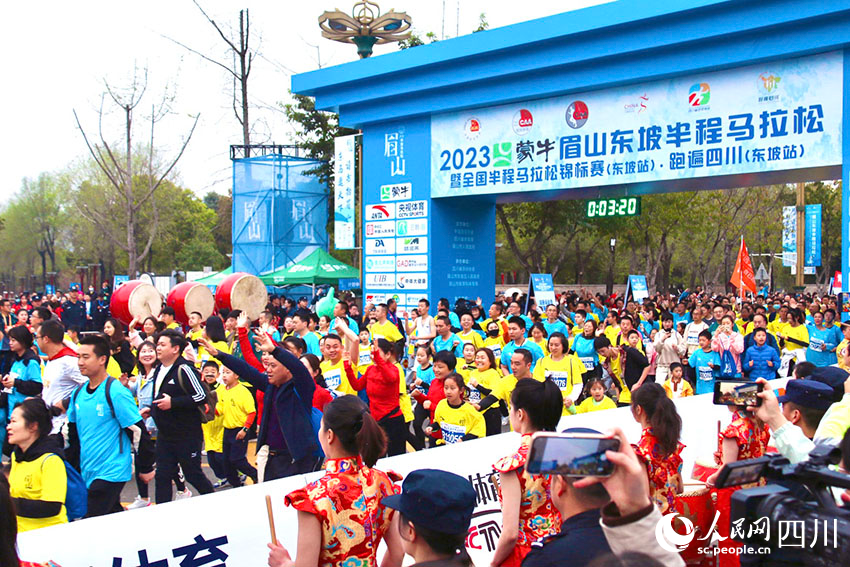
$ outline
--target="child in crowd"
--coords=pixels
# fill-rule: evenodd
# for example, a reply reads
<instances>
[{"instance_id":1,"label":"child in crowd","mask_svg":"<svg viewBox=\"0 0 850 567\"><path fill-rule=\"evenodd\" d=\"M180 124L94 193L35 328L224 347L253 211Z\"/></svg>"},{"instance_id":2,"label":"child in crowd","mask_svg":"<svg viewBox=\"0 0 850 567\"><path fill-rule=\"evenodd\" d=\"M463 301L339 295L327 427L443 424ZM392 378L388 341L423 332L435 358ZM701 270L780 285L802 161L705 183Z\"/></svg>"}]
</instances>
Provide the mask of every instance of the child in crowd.
<instances>
[{"instance_id":1,"label":"child in crowd","mask_svg":"<svg viewBox=\"0 0 850 567\"><path fill-rule=\"evenodd\" d=\"M693 396L694 392L692 387L687 381L683 380L683 376L684 368L682 364L678 363L671 363L669 367L669 376L663 386L667 396L671 399L676 399L684 397Z\"/></svg>"},{"instance_id":2,"label":"child in crowd","mask_svg":"<svg viewBox=\"0 0 850 567\"><path fill-rule=\"evenodd\" d=\"M419 443L420 439L419 435L422 431L421 441L424 448L424 431L421 426L425 417L430 417L431 424L435 422L435 411L439 402L445 398L444 383L445 378L455 370L457 361L452 352L446 351L440 351L434 355L433 369L434 377L430 385L427 395L415 390L411 394L418 404L414 419L414 432ZM438 436L439 432L434 431L433 436Z\"/></svg>"},{"instance_id":3,"label":"child in crowd","mask_svg":"<svg viewBox=\"0 0 850 567\"><path fill-rule=\"evenodd\" d=\"M486 429L482 415L464 400L465 383L462 376L455 372L448 375L444 380L444 388L445 398L438 403L435 413L433 425L426 428L426 433L430 435L438 428L441 434L436 444L453 444L472 439L480 438L486 436Z\"/></svg>"},{"instance_id":4,"label":"child in crowd","mask_svg":"<svg viewBox=\"0 0 850 567\"><path fill-rule=\"evenodd\" d=\"M219 488L227 484L227 473L224 461L223 450L223 416L217 413L215 419L202 424L204 443L208 463L217 479L213 487ZM209 360L203 364L201 371L202 378L207 384L211 391L216 391L220 387L219 380L219 364L213 360Z\"/></svg>"},{"instance_id":5,"label":"child in crowd","mask_svg":"<svg viewBox=\"0 0 850 567\"><path fill-rule=\"evenodd\" d=\"M496 321L490 321L486 327L486 337L484 340L484 347L491 349L496 360L500 360L502 348L506 345L504 340L502 330L499 323Z\"/></svg>"},{"instance_id":6,"label":"child in crowd","mask_svg":"<svg viewBox=\"0 0 850 567\"><path fill-rule=\"evenodd\" d=\"M577 406L572 403L572 400L565 400L565 404L569 413L573 415L580 413L585 413L610 409L616 409L617 405L612 399L605 394L606 390L605 384L602 378L591 378L587 384L587 392L589 395Z\"/></svg>"},{"instance_id":7,"label":"child in crowd","mask_svg":"<svg viewBox=\"0 0 850 567\"><path fill-rule=\"evenodd\" d=\"M651 382L643 385L634 392L632 398L632 412L634 419L642 426L642 434L639 442L634 448L639 459L646 468L650 485L650 496L663 514L674 510L677 495L682 492L683 484L681 473L682 463L681 452L684 446L679 440L681 433L682 422L674 404L661 385Z\"/></svg>"},{"instance_id":8,"label":"child in crowd","mask_svg":"<svg viewBox=\"0 0 850 567\"><path fill-rule=\"evenodd\" d=\"M713 393L714 389L714 381L719 375L720 362L720 357L719 353L713 350L711 345L712 337L712 332L705 330L698 334L699 348L693 352L688 361L688 365L695 370L696 378L696 395Z\"/></svg>"},{"instance_id":9,"label":"child in crowd","mask_svg":"<svg viewBox=\"0 0 850 567\"><path fill-rule=\"evenodd\" d=\"M372 349L370 339L370 334L369 330L364 328L358 334L359 341L358 350L358 356L357 369L360 376L364 375L369 366L372 364L372 359L371 355Z\"/></svg>"},{"instance_id":10,"label":"child in crowd","mask_svg":"<svg viewBox=\"0 0 850 567\"><path fill-rule=\"evenodd\" d=\"M257 484L257 471L248 461L246 457L248 440L247 434L254 421L256 410L255 402L248 388L239 382L238 376L226 366L220 370L223 387L217 390L219 400L216 409L216 415L222 415L223 438L222 447L226 476L230 485L235 488L241 486L239 471L245 474Z\"/></svg>"},{"instance_id":11,"label":"child in crowd","mask_svg":"<svg viewBox=\"0 0 850 567\"><path fill-rule=\"evenodd\" d=\"M744 353L742 361L742 370L752 382L759 378L764 378L768 380L772 380L776 378L776 373L781 363L781 359L777 350L766 344L767 338L767 331L763 328L757 328L753 333L753 338L755 345L748 348Z\"/></svg>"},{"instance_id":12,"label":"child in crowd","mask_svg":"<svg viewBox=\"0 0 850 567\"><path fill-rule=\"evenodd\" d=\"M511 395L511 404L509 415L512 429L522 435L520 447L514 454L502 458L492 466L499 475L499 497L502 511L503 525L491 565L506 567L519 567L535 541L560 532L561 518L551 499L550 488L550 477L546 475L533 476L524 471L532 436L536 431L555 431L562 414L563 400L560 389L551 380L541 381L524 379L518 381Z\"/></svg>"},{"instance_id":13,"label":"child in crowd","mask_svg":"<svg viewBox=\"0 0 850 567\"><path fill-rule=\"evenodd\" d=\"M434 373L432 363L432 354L429 345L421 345L416 347L415 358L416 363L415 374L413 385L423 393L426 393L434 377Z\"/></svg>"},{"instance_id":14,"label":"child in crowd","mask_svg":"<svg viewBox=\"0 0 850 567\"><path fill-rule=\"evenodd\" d=\"M484 397L491 393L494 387L498 384L502 377L496 365L496 359L493 353L489 348L484 347L478 349L475 354L475 369L471 371L467 383L469 403L475 405L480 403ZM484 410L483 414L487 436L494 435L501 433L501 417L500 406L492 405Z\"/></svg>"},{"instance_id":15,"label":"child in crowd","mask_svg":"<svg viewBox=\"0 0 850 567\"><path fill-rule=\"evenodd\" d=\"M462 376L465 381L469 379L471 372L476 368L475 361L475 357L476 347L471 343L464 343L463 348L463 358L458 360L457 372Z\"/></svg>"}]
</instances>

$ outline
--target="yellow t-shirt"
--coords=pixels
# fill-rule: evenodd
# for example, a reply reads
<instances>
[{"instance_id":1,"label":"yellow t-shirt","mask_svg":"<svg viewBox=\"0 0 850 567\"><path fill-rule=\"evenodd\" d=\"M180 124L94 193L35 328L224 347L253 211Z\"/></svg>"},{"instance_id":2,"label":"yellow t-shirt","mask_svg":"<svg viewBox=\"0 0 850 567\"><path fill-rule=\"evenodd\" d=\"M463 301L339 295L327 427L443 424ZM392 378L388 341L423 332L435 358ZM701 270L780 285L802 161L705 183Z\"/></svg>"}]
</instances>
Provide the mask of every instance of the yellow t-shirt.
<instances>
[{"instance_id":1,"label":"yellow t-shirt","mask_svg":"<svg viewBox=\"0 0 850 567\"><path fill-rule=\"evenodd\" d=\"M839 344L836 349L836 353L838 358L838 366L844 370L848 370L848 368L844 363L844 358L843 351L850 346L850 341L843 339Z\"/></svg>"},{"instance_id":2,"label":"yellow t-shirt","mask_svg":"<svg viewBox=\"0 0 850 567\"><path fill-rule=\"evenodd\" d=\"M510 398L518 380L512 373L503 377L495 386L492 390L491 394L498 399L504 401L509 409L511 408Z\"/></svg>"},{"instance_id":3,"label":"yellow t-shirt","mask_svg":"<svg viewBox=\"0 0 850 567\"><path fill-rule=\"evenodd\" d=\"M488 369L483 372L478 371L476 367L475 369L471 370L467 382L467 386L470 380L475 380L478 385L490 390L494 390L501 381L502 377L501 373L497 370L493 368ZM475 404L479 403L484 397L480 391L471 387L469 389L468 402ZM485 411L489 411L497 407L495 404Z\"/></svg>"},{"instance_id":4,"label":"yellow t-shirt","mask_svg":"<svg viewBox=\"0 0 850 567\"><path fill-rule=\"evenodd\" d=\"M483 346L489 349L493 352L494 356L497 366L499 365L502 349L505 345L504 341L501 336L495 337L488 337L484 339Z\"/></svg>"},{"instance_id":5,"label":"yellow t-shirt","mask_svg":"<svg viewBox=\"0 0 850 567\"><path fill-rule=\"evenodd\" d=\"M692 387L686 380L682 379L676 391L673 388L672 380L668 378L663 385L665 391L669 399L675 399L683 397L693 396L694 392Z\"/></svg>"},{"instance_id":6,"label":"yellow t-shirt","mask_svg":"<svg viewBox=\"0 0 850 567\"><path fill-rule=\"evenodd\" d=\"M615 359L610 359L610 370L612 374L612 378L615 382L620 391L620 393L618 401L623 404L629 404L631 401L631 395L628 387L623 379L623 375L621 365L624 356L621 354Z\"/></svg>"},{"instance_id":7,"label":"yellow t-shirt","mask_svg":"<svg viewBox=\"0 0 850 567\"><path fill-rule=\"evenodd\" d=\"M610 409L616 409L617 407L616 403L610 398L608 396L604 396L601 402L598 403L591 397L586 398L578 407L572 405L569 409L569 413L573 414L580 413L586 413Z\"/></svg>"},{"instance_id":8,"label":"yellow t-shirt","mask_svg":"<svg viewBox=\"0 0 850 567\"><path fill-rule=\"evenodd\" d=\"M218 403L216 407L216 413L223 416L222 425L224 429L235 429L244 427L249 414L256 411L256 406L253 398L249 390L243 385L237 382L236 385L230 388L224 387L217 389L218 397Z\"/></svg>"},{"instance_id":9,"label":"yellow t-shirt","mask_svg":"<svg viewBox=\"0 0 850 567\"><path fill-rule=\"evenodd\" d=\"M201 367L207 361L213 359L213 358L206 350L203 346L199 346L197 354L197 361L196 366ZM218 341L211 344L217 351L232 355L232 349L225 341Z\"/></svg>"},{"instance_id":10,"label":"yellow t-shirt","mask_svg":"<svg viewBox=\"0 0 850 567\"><path fill-rule=\"evenodd\" d=\"M583 384L582 375L585 371L585 367L577 355L571 354L558 361L552 360L551 355L545 357L539 361L534 370L533 377L541 382L547 379L551 379L559 388L565 398L569 395L575 385L579 385ZM563 415L567 415L567 410L565 406Z\"/></svg>"},{"instance_id":11,"label":"yellow t-shirt","mask_svg":"<svg viewBox=\"0 0 850 567\"><path fill-rule=\"evenodd\" d=\"M468 333L460 332L456 334L461 340L463 344L470 343L474 346L476 350L484 346L484 340L479 333L471 329Z\"/></svg>"},{"instance_id":12,"label":"yellow t-shirt","mask_svg":"<svg viewBox=\"0 0 850 567\"><path fill-rule=\"evenodd\" d=\"M462 376L465 382L467 382L472 371L477 369L474 363L468 363L463 359L458 359L455 371Z\"/></svg>"},{"instance_id":13,"label":"yellow t-shirt","mask_svg":"<svg viewBox=\"0 0 850 567\"><path fill-rule=\"evenodd\" d=\"M201 337L202 337L204 332L202 328L197 329L199 330L189 330L186 334L186 338L191 341L197 341Z\"/></svg>"},{"instance_id":14,"label":"yellow t-shirt","mask_svg":"<svg viewBox=\"0 0 850 567\"><path fill-rule=\"evenodd\" d=\"M372 365L371 350L371 345L367 345L359 344L357 370L360 376L364 375L367 371L368 367Z\"/></svg>"},{"instance_id":15,"label":"yellow t-shirt","mask_svg":"<svg viewBox=\"0 0 850 567\"><path fill-rule=\"evenodd\" d=\"M369 329L373 340L376 339L383 338L391 342L395 342L403 339L403 338L398 328L391 322L387 320L383 323L375 323L369 326Z\"/></svg>"},{"instance_id":16,"label":"yellow t-shirt","mask_svg":"<svg viewBox=\"0 0 850 567\"><path fill-rule=\"evenodd\" d=\"M442 439L437 440L437 444L452 444L461 442L464 436L470 434L480 438L485 437L486 433L485 423L481 413L476 410L468 403L464 402L457 408L451 406L445 398L439 402L435 411L434 422L439 425L442 435Z\"/></svg>"},{"instance_id":17,"label":"yellow t-shirt","mask_svg":"<svg viewBox=\"0 0 850 567\"><path fill-rule=\"evenodd\" d=\"M167 329L180 329L180 327L177 322L173 321L167 325L166 328Z\"/></svg>"},{"instance_id":18,"label":"yellow t-shirt","mask_svg":"<svg viewBox=\"0 0 850 567\"><path fill-rule=\"evenodd\" d=\"M31 461L18 462L13 452L11 471L9 475L10 493L13 498L62 503L60 511L57 515L45 518L33 518L17 516L18 533L36 529L68 522L67 513L64 504L66 499L67 479L65 464L59 456L53 453L46 453Z\"/></svg>"},{"instance_id":19,"label":"yellow t-shirt","mask_svg":"<svg viewBox=\"0 0 850 567\"><path fill-rule=\"evenodd\" d=\"M789 324L784 327L783 334L789 339L796 339L805 343L809 343L809 334L806 325L801 324L796 327L793 327ZM806 346L790 340L785 340L785 349L790 350L805 349Z\"/></svg>"},{"instance_id":20,"label":"yellow t-shirt","mask_svg":"<svg viewBox=\"0 0 850 567\"><path fill-rule=\"evenodd\" d=\"M539 346L543 352L544 356L545 356L549 355L548 346L548 342L546 338L540 340L542 341L536 341L532 338L528 339Z\"/></svg>"},{"instance_id":21,"label":"yellow t-shirt","mask_svg":"<svg viewBox=\"0 0 850 567\"><path fill-rule=\"evenodd\" d=\"M399 404L406 423L413 421L414 417L411 399L407 391L405 378L405 373L404 369L400 363L397 362L393 365L399 370Z\"/></svg>"},{"instance_id":22,"label":"yellow t-shirt","mask_svg":"<svg viewBox=\"0 0 850 567\"><path fill-rule=\"evenodd\" d=\"M118 362L111 355L108 359L106 370L108 375L114 377L120 377L123 373Z\"/></svg>"},{"instance_id":23,"label":"yellow t-shirt","mask_svg":"<svg viewBox=\"0 0 850 567\"><path fill-rule=\"evenodd\" d=\"M223 453L223 415L216 415L214 420L201 424L204 440L204 447L207 452L212 452ZM217 395L220 399L221 395L221 391L225 389L223 385L219 384L215 389Z\"/></svg>"},{"instance_id":24,"label":"yellow t-shirt","mask_svg":"<svg viewBox=\"0 0 850 567\"><path fill-rule=\"evenodd\" d=\"M357 391L350 384L344 370L344 361L342 358L335 364L329 360L322 361L320 364L320 369L327 384L329 390L338 392L340 394L346 394L357 395Z\"/></svg>"},{"instance_id":25,"label":"yellow t-shirt","mask_svg":"<svg viewBox=\"0 0 850 567\"><path fill-rule=\"evenodd\" d=\"M620 327L617 325L607 325L603 333L606 338L608 338L609 342L613 345L617 345L617 338L620 332Z\"/></svg>"}]
</instances>

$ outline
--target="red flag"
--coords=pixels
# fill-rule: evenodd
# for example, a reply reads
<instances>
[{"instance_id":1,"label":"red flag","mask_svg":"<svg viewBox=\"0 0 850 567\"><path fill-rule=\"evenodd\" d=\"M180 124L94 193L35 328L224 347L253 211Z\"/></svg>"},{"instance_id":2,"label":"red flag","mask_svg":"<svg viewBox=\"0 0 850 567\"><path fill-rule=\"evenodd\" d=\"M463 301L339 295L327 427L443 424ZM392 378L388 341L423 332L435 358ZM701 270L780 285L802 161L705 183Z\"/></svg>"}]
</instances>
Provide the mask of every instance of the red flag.
<instances>
[{"instance_id":1,"label":"red flag","mask_svg":"<svg viewBox=\"0 0 850 567\"><path fill-rule=\"evenodd\" d=\"M743 297L745 289L756 294L756 286L753 267L750 258L746 245L742 236L741 241L741 246L739 252L730 282L739 289L739 292Z\"/></svg>"}]
</instances>

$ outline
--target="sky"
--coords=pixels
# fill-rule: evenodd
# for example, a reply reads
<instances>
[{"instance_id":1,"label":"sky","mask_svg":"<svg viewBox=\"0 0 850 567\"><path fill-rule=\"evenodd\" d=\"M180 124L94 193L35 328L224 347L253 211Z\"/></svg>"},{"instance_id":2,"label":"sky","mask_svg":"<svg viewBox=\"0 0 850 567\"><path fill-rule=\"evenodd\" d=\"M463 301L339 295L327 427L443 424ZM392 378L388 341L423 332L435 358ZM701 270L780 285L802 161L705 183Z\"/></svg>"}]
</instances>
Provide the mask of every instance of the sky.
<instances>
[{"instance_id":1,"label":"sky","mask_svg":"<svg viewBox=\"0 0 850 567\"><path fill-rule=\"evenodd\" d=\"M225 193L230 187L229 145L241 143L241 128L232 111L232 81L224 70L176 44L174 40L225 63L229 62L228 48L191 0L149 0L143 3L120 0L84 0L74 3L46 0L42 2L14 2L4 5L5 31L0 37L4 59L4 88L0 89L2 139L0 145L0 204L9 200L20 188L22 179L80 164L88 158L86 146L74 119L75 110L88 137L98 138L98 111L107 85L118 91L132 83L134 73L140 81L147 76L147 89L136 114L134 137L140 144L149 141L151 110L167 99L170 113L154 125L154 144L167 157L177 154L196 115L200 114L198 125L176 169L176 180L201 196L210 191ZM293 144L292 131L279 105L288 101L291 75L356 60L356 47L322 38L316 21L323 11L338 9L349 13L355 1L299 2L291 0L199 0L203 9L227 31L236 27L239 9L249 9L252 33L259 53L248 80L254 133L252 143ZM471 33L483 12L493 28L604 3L610 0L534 0L522 3L508 0L379 0L383 12L393 9L411 15L414 29L422 36L429 30L446 39ZM122 141L122 117L106 98L103 129L105 139L112 144ZM375 56L396 50L393 44L375 47Z\"/></svg>"}]
</instances>

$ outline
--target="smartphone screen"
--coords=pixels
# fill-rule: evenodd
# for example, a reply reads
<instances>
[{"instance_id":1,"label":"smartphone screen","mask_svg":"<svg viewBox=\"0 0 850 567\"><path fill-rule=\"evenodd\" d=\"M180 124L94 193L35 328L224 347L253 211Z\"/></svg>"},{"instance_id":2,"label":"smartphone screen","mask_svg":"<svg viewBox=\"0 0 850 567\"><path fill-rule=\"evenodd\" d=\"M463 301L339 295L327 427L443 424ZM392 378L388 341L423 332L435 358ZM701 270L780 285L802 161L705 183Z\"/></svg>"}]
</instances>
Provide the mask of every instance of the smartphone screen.
<instances>
[{"instance_id":1,"label":"smartphone screen","mask_svg":"<svg viewBox=\"0 0 850 567\"><path fill-rule=\"evenodd\" d=\"M763 390L763 384L744 380L717 380L714 385L714 404L719 405L750 406L761 406L762 399L756 395Z\"/></svg>"},{"instance_id":2,"label":"smartphone screen","mask_svg":"<svg viewBox=\"0 0 850 567\"><path fill-rule=\"evenodd\" d=\"M620 443L618 439L606 437L599 435L579 435L562 434L549 436L538 436L533 440L526 467L529 474L551 473L574 477L595 476L610 476L613 472L614 464L607 459L605 455L606 450L619 451Z\"/></svg>"}]
</instances>

